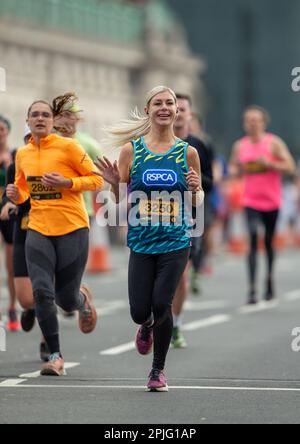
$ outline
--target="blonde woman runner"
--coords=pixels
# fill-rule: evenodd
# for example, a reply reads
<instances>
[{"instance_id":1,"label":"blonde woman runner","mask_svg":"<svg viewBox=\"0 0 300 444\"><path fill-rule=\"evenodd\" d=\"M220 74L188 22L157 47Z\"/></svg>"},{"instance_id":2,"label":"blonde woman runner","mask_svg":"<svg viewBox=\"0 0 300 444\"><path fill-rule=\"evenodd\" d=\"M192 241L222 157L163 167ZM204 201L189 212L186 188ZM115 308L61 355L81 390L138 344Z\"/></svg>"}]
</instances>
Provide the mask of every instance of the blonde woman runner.
<instances>
[{"instance_id":1,"label":"blonde woman runner","mask_svg":"<svg viewBox=\"0 0 300 444\"><path fill-rule=\"evenodd\" d=\"M141 355L147 355L154 349L152 366L147 386L148 391L168 391L167 381L164 373L165 363L171 340L173 323L171 306L175 291L189 258L191 241L191 224L184 205L180 200L186 191L193 206L201 204L204 198L201 182L200 163L197 151L186 143L175 137L173 129L178 110L176 95L170 88L159 86L150 91L146 100L145 115L141 116L138 112L133 113L135 118L109 130L111 147L122 147L119 160L113 164L106 158L98 159L95 163L104 179L110 184L117 203L125 198L118 185L125 184L131 191L131 200L138 198L132 205L128 223L128 245L131 251L129 266L129 296L131 315L134 322L140 325L136 335L136 348ZM175 192L179 199L170 200L153 197L155 191L167 196ZM136 212L137 218L131 217Z\"/></svg>"}]
</instances>

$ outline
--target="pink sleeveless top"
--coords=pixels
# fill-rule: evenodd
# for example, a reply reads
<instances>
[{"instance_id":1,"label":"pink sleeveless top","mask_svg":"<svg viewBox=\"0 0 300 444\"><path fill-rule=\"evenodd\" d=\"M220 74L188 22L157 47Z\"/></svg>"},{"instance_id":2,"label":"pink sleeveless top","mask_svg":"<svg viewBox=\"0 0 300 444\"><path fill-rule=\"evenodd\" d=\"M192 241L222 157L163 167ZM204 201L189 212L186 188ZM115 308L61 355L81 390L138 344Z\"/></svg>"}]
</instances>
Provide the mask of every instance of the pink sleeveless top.
<instances>
[{"instance_id":1,"label":"pink sleeveless top","mask_svg":"<svg viewBox=\"0 0 300 444\"><path fill-rule=\"evenodd\" d=\"M268 133L259 143L253 143L248 136L243 138L240 143L239 161L243 164L248 164L248 168L254 173L245 175L245 186L243 198L243 206L266 212L280 209L282 202L282 189L281 174L275 171L260 171L254 163L261 157L265 157L267 160L272 161L277 160L272 153L271 147L271 143L274 137L273 134Z\"/></svg>"}]
</instances>

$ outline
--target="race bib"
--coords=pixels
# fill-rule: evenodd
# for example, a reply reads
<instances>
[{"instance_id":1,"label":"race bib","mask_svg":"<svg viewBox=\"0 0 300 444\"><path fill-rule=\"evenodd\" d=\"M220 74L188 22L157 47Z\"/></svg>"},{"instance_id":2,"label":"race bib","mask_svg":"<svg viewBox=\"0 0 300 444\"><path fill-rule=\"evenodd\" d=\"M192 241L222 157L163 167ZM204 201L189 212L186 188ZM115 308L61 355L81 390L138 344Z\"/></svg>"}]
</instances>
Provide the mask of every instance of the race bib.
<instances>
[{"instance_id":1,"label":"race bib","mask_svg":"<svg viewBox=\"0 0 300 444\"><path fill-rule=\"evenodd\" d=\"M141 218L156 219L162 219L168 221L171 223L175 223L179 215L179 203L174 201L165 201L160 199L158 200L147 200L141 199L139 203L139 212Z\"/></svg>"},{"instance_id":2,"label":"race bib","mask_svg":"<svg viewBox=\"0 0 300 444\"><path fill-rule=\"evenodd\" d=\"M247 173L250 174L258 174L265 173L267 172L267 168L263 165L257 162L253 161L251 162L247 162L244 167Z\"/></svg>"},{"instance_id":3,"label":"race bib","mask_svg":"<svg viewBox=\"0 0 300 444\"><path fill-rule=\"evenodd\" d=\"M46 200L61 199L62 195L60 191L59 190L52 187L45 187L42 183L42 177L40 176L28 176L27 179L28 186L30 193L31 199L36 200Z\"/></svg>"}]
</instances>

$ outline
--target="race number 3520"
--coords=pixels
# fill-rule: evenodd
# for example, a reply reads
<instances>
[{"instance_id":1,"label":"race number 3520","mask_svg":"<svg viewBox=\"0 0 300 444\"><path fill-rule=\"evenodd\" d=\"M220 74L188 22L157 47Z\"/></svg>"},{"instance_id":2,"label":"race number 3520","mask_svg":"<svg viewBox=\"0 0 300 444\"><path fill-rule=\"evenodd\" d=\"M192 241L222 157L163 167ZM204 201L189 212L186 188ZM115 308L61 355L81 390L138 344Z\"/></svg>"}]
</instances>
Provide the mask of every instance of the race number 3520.
<instances>
[{"instance_id":1,"label":"race number 3520","mask_svg":"<svg viewBox=\"0 0 300 444\"><path fill-rule=\"evenodd\" d=\"M2 67L0 67L0 92L5 92L6 90L6 73L4 68Z\"/></svg>"},{"instance_id":2,"label":"race number 3520","mask_svg":"<svg viewBox=\"0 0 300 444\"><path fill-rule=\"evenodd\" d=\"M0 352L5 352L6 350L6 332L4 327L2 326L0 326Z\"/></svg>"}]
</instances>

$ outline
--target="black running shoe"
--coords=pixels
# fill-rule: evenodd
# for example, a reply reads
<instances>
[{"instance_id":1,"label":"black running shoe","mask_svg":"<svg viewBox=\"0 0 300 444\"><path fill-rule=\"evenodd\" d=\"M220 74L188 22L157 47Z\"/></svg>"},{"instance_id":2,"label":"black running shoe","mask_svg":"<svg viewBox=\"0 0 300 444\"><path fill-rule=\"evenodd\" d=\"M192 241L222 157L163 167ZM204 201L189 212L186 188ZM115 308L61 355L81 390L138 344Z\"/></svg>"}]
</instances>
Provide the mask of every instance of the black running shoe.
<instances>
[{"instance_id":1,"label":"black running shoe","mask_svg":"<svg viewBox=\"0 0 300 444\"><path fill-rule=\"evenodd\" d=\"M41 342L40 345L40 357L41 361L46 362L48 362L49 358L51 354L47 344L45 343L47 342Z\"/></svg>"},{"instance_id":2,"label":"black running shoe","mask_svg":"<svg viewBox=\"0 0 300 444\"><path fill-rule=\"evenodd\" d=\"M26 310L22 312L21 319L21 325L24 332L30 332L33 328L34 327L36 314L34 309L29 309L31 310Z\"/></svg>"},{"instance_id":3,"label":"black running shoe","mask_svg":"<svg viewBox=\"0 0 300 444\"><path fill-rule=\"evenodd\" d=\"M248 305L253 305L257 304L256 293L256 292L252 290L250 291L249 292L247 304Z\"/></svg>"},{"instance_id":4,"label":"black running shoe","mask_svg":"<svg viewBox=\"0 0 300 444\"><path fill-rule=\"evenodd\" d=\"M264 295L265 301L269 301L267 302L274 300L275 298L274 286L272 280L270 279L268 279L267 282L265 296Z\"/></svg>"}]
</instances>

